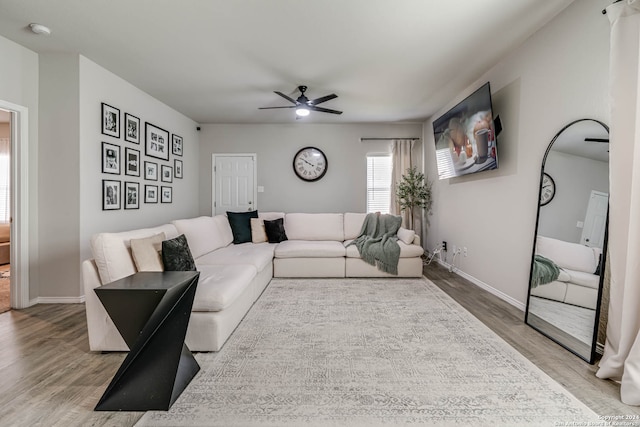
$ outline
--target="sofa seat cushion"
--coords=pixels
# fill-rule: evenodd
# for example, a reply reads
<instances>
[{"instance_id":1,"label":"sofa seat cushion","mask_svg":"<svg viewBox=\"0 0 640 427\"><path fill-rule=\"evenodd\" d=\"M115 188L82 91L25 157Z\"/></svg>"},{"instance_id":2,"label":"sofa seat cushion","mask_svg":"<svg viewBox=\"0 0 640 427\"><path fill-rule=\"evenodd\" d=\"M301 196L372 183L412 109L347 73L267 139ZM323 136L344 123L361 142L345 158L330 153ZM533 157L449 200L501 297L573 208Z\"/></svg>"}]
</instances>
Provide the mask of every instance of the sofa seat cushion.
<instances>
[{"instance_id":1,"label":"sofa seat cushion","mask_svg":"<svg viewBox=\"0 0 640 427\"><path fill-rule=\"evenodd\" d=\"M197 286L192 311L221 311L228 307L244 292L245 292L258 272L253 265L206 265L199 268L200 274L199 282Z\"/></svg>"},{"instance_id":2,"label":"sofa seat cushion","mask_svg":"<svg viewBox=\"0 0 640 427\"><path fill-rule=\"evenodd\" d=\"M342 242L332 241L317 241L295 240L288 240L278 244L275 250L275 258L323 258L344 257L346 252Z\"/></svg>"},{"instance_id":3,"label":"sofa seat cushion","mask_svg":"<svg viewBox=\"0 0 640 427\"><path fill-rule=\"evenodd\" d=\"M600 276L593 274L587 273L580 271L569 270L565 269L566 273L570 276L569 282L577 285L595 289L598 289L599 286Z\"/></svg>"},{"instance_id":4,"label":"sofa seat cushion","mask_svg":"<svg viewBox=\"0 0 640 427\"><path fill-rule=\"evenodd\" d=\"M424 254L424 250L421 246L412 244L408 245L398 239L398 244L400 248L400 258L410 258L419 257ZM348 240L343 243L346 248L346 254L347 258L360 258L360 253L355 245L347 246L354 240Z\"/></svg>"},{"instance_id":5,"label":"sofa seat cushion","mask_svg":"<svg viewBox=\"0 0 640 427\"><path fill-rule=\"evenodd\" d=\"M195 260L198 270L201 266L210 265L230 265L247 264L252 265L256 268L258 272L262 271L266 266L271 264L273 259L275 244L263 243L256 244L250 243L236 244L221 248L200 257Z\"/></svg>"}]
</instances>

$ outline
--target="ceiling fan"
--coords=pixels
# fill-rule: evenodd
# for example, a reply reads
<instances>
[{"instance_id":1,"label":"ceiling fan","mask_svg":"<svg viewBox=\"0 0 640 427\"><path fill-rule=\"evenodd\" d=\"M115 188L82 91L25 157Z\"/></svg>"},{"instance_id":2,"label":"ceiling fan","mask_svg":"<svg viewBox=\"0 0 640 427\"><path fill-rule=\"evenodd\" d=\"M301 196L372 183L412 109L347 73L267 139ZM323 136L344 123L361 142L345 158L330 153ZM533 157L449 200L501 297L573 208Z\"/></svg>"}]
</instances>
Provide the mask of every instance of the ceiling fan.
<instances>
[{"instance_id":1,"label":"ceiling fan","mask_svg":"<svg viewBox=\"0 0 640 427\"><path fill-rule=\"evenodd\" d=\"M296 108L296 112L297 118L308 116L311 111L315 111L334 114L342 114L342 111L319 107L317 105L338 97L336 94L327 95L316 99L310 100L305 96L305 91L307 90L307 86L302 85L297 87L301 94L296 100L278 91L273 92L295 105L274 107L261 107L258 109L269 109L292 108Z\"/></svg>"}]
</instances>

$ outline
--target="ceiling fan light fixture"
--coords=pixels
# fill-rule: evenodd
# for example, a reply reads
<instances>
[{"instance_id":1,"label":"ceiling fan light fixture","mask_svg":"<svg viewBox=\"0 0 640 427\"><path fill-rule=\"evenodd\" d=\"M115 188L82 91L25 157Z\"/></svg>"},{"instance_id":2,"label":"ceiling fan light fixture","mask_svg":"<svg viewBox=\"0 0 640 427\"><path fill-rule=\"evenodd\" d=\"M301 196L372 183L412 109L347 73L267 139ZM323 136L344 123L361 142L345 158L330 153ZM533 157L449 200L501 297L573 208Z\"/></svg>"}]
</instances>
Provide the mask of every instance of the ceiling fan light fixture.
<instances>
[{"instance_id":1,"label":"ceiling fan light fixture","mask_svg":"<svg viewBox=\"0 0 640 427\"><path fill-rule=\"evenodd\" d=\"M301 117L305 117L309 115L310 114L310 110L308 108L304 107L298 107L296 110L296 114Z\"/></svg>"}]
</instances>

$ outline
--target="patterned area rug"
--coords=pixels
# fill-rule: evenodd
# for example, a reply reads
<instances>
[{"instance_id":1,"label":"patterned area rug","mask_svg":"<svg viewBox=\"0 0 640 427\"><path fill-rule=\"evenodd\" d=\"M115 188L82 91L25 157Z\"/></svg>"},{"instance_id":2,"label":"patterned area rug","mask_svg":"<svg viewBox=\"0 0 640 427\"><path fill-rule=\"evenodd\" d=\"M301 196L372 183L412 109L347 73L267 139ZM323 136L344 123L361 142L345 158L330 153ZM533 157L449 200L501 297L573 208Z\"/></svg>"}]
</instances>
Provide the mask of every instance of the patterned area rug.
<instances>
[{"instance_id":1,"label":"patterned area rug","mask_svg":"<svg viewBox=\"0 0 640 427\"><path fill-rule=\"evenodd\" d=\"M0 266L0 313L10 310L10 274L9 265Z\"/></svg>"},{"instance_id":2,"label":"patterned area rug","mask_svg":"<svg viewBox=\"0 0 640 427\"><path fill-rule=\"evenodd\" d=\"M197 354L202 369L168 412L146 412L136 426L377 426L400 425L459 426L553 426L565 422L597 422L596 415L428 280L418 279L274 279L220 352Z\"/></svg>"}]
</instances>

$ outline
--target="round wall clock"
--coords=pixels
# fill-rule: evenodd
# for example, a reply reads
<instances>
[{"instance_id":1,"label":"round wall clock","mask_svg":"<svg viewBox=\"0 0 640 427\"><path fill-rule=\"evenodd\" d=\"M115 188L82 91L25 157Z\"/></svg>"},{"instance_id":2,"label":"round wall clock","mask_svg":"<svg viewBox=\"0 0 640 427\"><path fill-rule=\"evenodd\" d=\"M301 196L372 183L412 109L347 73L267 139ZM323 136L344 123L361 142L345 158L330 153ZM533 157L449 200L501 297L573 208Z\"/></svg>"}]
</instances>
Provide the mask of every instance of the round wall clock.
<instances>
[{"instance_id":1,"label":"round wall clock","mask_svg":"<svg viewBox=\"0 0 640 427\"><path fill-rule=\"evenodd\" d=\"M555 183L551 176L546 173L543 173L542 184L540 195L540 206L543 206L549 203L553 198L555 194L556 188Z\"/></svg>"},{"instance_id":2,"label":"round wall clock","mask_svg":"<svg viewBox=\"0 0 640 427\"><path fill-rule=\"evenodd\" d=\"M316 181L322 178L326 173L328 165L327 159L323 152L319 149L314 147L306 147L299 150L295 155L293 159L293 169L297 176L301 179L308 182Z\"/></svg>"}]
</instances>

